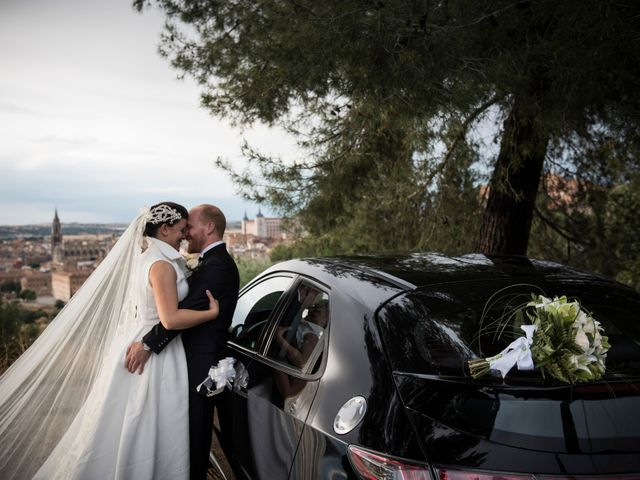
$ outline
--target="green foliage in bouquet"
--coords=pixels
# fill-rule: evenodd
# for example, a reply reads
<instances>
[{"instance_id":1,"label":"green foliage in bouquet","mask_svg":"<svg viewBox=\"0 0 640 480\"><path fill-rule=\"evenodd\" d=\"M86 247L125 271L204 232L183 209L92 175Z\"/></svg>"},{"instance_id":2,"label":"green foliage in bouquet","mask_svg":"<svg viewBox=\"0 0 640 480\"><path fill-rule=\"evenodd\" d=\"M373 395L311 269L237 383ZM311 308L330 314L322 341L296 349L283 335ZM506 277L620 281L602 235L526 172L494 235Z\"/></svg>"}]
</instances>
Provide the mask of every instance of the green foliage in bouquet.
<instances>
[{"instance_id":1,"label":"green foliage in bouquet","mask_svg":"<svg viewBox=\"0 0 640 480\"><path fill-rule=\"evenodd\" d=\"M604 329L590 314L581 308L578 301L569 301L565 296L550 298L540 295L533 295L532 301L526 306L533 307L534 311L527 311L526 314L532 324L538 327L534 335L531 350L536 367L540 369L543 376L548 375L560 381L571 384L596 380L604 376L606 356L609 347L608 338L602 334Z\"/></svg>"}]
</instances>

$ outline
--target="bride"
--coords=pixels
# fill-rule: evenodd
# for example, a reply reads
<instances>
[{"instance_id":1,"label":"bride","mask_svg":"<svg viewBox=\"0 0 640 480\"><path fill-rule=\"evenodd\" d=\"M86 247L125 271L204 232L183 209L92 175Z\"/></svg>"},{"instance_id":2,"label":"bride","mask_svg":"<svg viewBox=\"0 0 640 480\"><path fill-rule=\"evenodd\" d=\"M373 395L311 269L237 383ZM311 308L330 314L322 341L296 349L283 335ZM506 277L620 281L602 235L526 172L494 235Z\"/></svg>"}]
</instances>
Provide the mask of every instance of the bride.
<instances>
[{"instance_id":1,"label":"bride","mask_svg":"<svg viewBox=\"0 0 640 480\"><path fill-rule=\"evenodd\" d=\"M217 302L208 291L209 310L201 311L178 309L178 301L187 296L186 266L178 250L187 230L188 211L179 204L164 202L143 211L129 226L104 260L38 339L11 367L0 379L0 478L85 479L112 478L169 479L188 478L189 472L188 389L185 353L179 336L149 362L140 375L131 375L124 367L126 348L159 321L168 329L184 329L216 318L219 311Z\"/></svg>"}]
</instances>

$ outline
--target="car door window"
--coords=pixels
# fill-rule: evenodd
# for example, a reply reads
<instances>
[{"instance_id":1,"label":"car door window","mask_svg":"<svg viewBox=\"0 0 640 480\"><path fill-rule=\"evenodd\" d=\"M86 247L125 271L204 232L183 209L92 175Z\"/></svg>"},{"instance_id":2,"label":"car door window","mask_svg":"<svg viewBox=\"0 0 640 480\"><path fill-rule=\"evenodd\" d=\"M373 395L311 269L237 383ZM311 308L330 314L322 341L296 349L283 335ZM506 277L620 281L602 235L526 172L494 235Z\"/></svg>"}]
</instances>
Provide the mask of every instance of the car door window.
<instances>
[{"instance_id":1,"label":"car door window","mask_svg":"<svg viewBox=\"0 0 640 480\"><path fill-rule=\"evenodd\" d=\"M267 353L267 357L282 363L299 371L304 374L313 374L320 365L326 342L326 336L329 320L329 298L327 294L312 286L302 282L297 289L296 294L279 320Z\"/></svg>"},{"instance_id":2,"label":"car door window","mask_svg":"<svg viewBox=\"0 0 640 480\"><path fill-rule=\"evenodd\" d=\"M259 341L271 314L282 294L289 288L293 281L293 277L287 276L277 276L268 278L252 287L243 293L238 301L232 321L231 334L231 342L251 350L257 350Z\"/></svg>"}]
</instances>

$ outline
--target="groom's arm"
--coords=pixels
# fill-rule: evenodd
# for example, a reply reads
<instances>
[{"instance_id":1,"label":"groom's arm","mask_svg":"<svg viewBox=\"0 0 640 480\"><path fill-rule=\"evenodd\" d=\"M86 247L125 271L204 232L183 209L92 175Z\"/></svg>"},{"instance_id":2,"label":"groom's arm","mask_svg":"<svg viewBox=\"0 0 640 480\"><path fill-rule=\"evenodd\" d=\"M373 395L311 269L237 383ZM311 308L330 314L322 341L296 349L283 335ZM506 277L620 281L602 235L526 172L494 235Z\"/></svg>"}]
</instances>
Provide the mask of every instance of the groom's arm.
<instances>
[{"instance_id":1,"label":"groom's arm","mask_svg":"<svg viewBox=\"0 0 640 480\"><path fill-rule=\"evenodd\" d=\"M158 323L144 336L142 341L133 342L127 349L125 360L125 368L131 373L137 372L142 375L146 363L149 359L152 351L158 355L162 350L180 331L176 331L168 330Z\"/></svg>"},{"instance_id":2,"label":"groom's arm","mask_svg":"<svg viewBox=\"0 0 640 480\"><path fill-rule=\"evenodd\" d=\"M220 303L220 311L222 315L223 310L223 302L217 297L221 296L224 284L225 273L221 265L216 262L210 264L202 267L202 271L198 272L198 278L196 282L191 282L189 293L179 304L179 309L201 310L205 310L209 308L209 302L206 292L207 288ZM142 341L150 351L159 354L180 332L180 330L168 330L160 323L158 323L143 337Z\"/></svg>"},{"instance_id":3,"label":"groom's arm","mask_svg":"<svg viewBox=\"0 0 640 480\"><path fill-rule=\"evenodd\" d=\"M159 322L143 337L142 342L152 351L157 354L161 352L171 340L177 336L181 332L178 330L168 330Z\"/></svg>"},{"instance_id":4,"label":"groom's arm","mask_svg":"<svg viewBox=\"0 0 640 480\"><path fill-rule=\"evenodd\" d=\"M207 309L209 305L205 290L209 289L212 294L219 302L220 313L216 321L220 328L225 329L230 325L238 296L239 277L237 269L230 257L225 261L215 262L207 266L199 272L198 281L191 284L189 294L180 303L178 308L198 310ZM136 372L141 373L152 352L159 354L173 338L177 336L180 331L168 330L158 323L143 337L144 347L142 342L135 342L129 347L125 360L125 367L132 373Z\"/></svg>"},{"instance_id":5,"label":"groom's arm","mask_svg":"<svg viewBox=\"0 0 640 480\"><path fill-rule=\"evenodd\" d=\"M168 330L159 322L152 327L150 331L145 334L142 341L147 350L151 351L158 354L180 333L180 330ZM188 294L179 304L179 309L204 310L208 308L208 297L205 303L195 296L199 294L200 288L193 288L203 283L200 278L198 282L190 282L190 289ZM199 272L200 276L205 272Z\"/></svg>"},{"instance_id":6,"label":"groom's arm","mask_svg":"<svg viewBox=\"0 0 640 480\"><path fill-rule=\"evenodd\" d=\"M145 364L149 359L152 351L158 355L164 348L179 332L166 329L161 323L157 323L143 338L142 341L133 342L128 348L125 358L125 368L131 373L137 372L142 375Z\"/></svg>"},{"instance_id":7,"label":"groom's arm","mask_svg":"<svg viewBox=\"0 0 640 480\"><path fill-rule=\"evenodd\" d=\"M142 375L146 363L149 359L152 351L158 355L162 350L179 332L168 330L158 323L144 336L142 341L133 342L127 349L125 360L125 368L131 373L137 372Z\"/></svg>"},{"instance_id":8,"label":"groom's arm","mask_svg":"<svg viewBox=\"0 0 640 480\"><path fill-rule=\"evenodd\" d=\"M231 266L221 258L215 258L208 264L202 266L202 270L198 272L197 281L191 282L189 293L179 304L179 309L204 310L209 309L209 301L205 290L209 290L219 303L220 314L215 321L221 328L226 330L230 326L238 295L238 286L239 280L237 270L231 259ZM168 330L159 322L143 338L143 342L151 352L158 354L179 334L181 330Z\"/></svg>"},{"instance_id":9,"label":"groom's arm","mask_svg":"<svg viewBox=\"0 0 640 480\"><path fill-rule=\"evenodd\" d=\"M131 373L137 372L142 375L145 364L151 356L151 352L159 354L164 348L179 332L166 329L161 323L157 323L143 338L142 341L133 342L128 348L125 358L125 368Z\"/></svg>"}]
</instances>

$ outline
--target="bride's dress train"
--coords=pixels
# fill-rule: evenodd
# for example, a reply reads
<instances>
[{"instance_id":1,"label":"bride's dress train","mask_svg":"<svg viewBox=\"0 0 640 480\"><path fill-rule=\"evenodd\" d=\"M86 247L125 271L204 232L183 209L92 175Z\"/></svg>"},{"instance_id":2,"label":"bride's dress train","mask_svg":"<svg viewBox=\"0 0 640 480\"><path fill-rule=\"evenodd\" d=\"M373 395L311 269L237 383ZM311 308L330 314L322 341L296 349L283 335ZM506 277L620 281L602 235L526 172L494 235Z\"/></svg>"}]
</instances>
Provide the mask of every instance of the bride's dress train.
<instances>
[{"instance_id":1,"label":"bride's dress train","mask_svg":"<svg viewBox=\"0 0 640 480\"><path fill-rule=\"evenodd\" d=\"M133 320L124 324L104 359L96 380L86 400L67 431L34 477L45 479L174 479L187 478L189 474L188 395L186 359L180 335L158 355L154 354L146 364L142 375L128 373L123 364L127 346L139 339L159 320L152 291L148 279L149 269L154 262L161 260L172 262L178 276L177 285L179 300L186 296L188 288L184 273L178 264L181 256L170 245L149 237L149 248L142 254L138 279L137 312Z\"/></svg>"}]
</instances>

